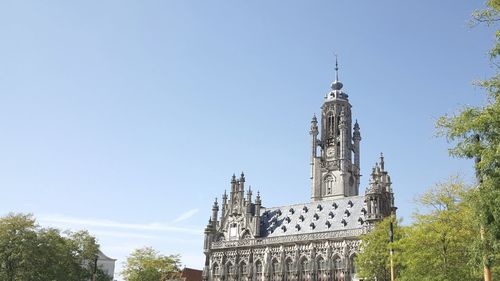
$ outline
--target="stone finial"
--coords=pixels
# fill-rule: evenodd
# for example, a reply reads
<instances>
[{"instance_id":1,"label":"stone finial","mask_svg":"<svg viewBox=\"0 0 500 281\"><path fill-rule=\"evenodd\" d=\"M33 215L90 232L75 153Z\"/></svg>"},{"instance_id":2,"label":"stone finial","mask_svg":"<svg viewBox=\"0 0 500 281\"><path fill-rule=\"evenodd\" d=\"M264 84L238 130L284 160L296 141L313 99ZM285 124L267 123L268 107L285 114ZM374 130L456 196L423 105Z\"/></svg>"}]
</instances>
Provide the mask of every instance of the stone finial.
<instances>
[{"instance_id":1,"label":"stone finial","mask_svg":"<svg viewBox=\"0 0 500 281\"><path fill-rule=\"evenodd\" d=\"M384 157L382 151L380 154L380 167L383 172L384 170Z\"/></svg>"},{"instance_id":2,"label":"stone finial","mask_svg":"<svg viewBox=\"0 0 500 281\"><path fill-rule=\"evenodd\" d=\"M359 131L360 127L359 126L358 121L356 118L354 126L354 130Z\"/></svg>"}]
</instances>

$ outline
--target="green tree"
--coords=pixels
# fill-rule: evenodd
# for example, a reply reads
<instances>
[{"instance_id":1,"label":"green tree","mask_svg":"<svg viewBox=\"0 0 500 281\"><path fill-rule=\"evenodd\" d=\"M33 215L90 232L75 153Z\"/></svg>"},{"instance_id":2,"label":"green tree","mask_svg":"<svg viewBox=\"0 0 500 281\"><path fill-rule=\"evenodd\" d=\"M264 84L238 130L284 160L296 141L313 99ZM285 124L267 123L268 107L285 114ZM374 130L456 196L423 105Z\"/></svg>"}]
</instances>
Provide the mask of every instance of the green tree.
<instances>
[{"instance_id":1,"label":"green tree","mask_svg":"<svg viewBox=\"0 0 500 281\"><path fill-rule=\"evenodd\" d=\"M402 256L401 260L403 264L402 270L399 274L399 280L406 281L416 281L424 280L433 281L480 280L481 274L470 265L472 258L471 247L474 241L479 239L479 234L476 227L468 201L466 201L468 189L463 183L456 179L452 179L448 182L436 185L417 199L426 212L415 214L415 222L407 230L405 235L401 240L399 246L402 250Z\"/></svg>"},{"instance_id":2,"label":"green tree","mask_svg":"<svg viewBox=\"0 0 500 281\"><path fill-rule=\"evenodd\" d=\"M88 232L84 231L62 235L59 230L52 228L41 228L36 222L32 215L20 214L10 214L0 219L0 280L13 281L89 281L94 270L91 265L97 254L98 246L94 238ZM112 279L98 271L98 281L108 281Z\"/></svg>"},{"instance_id":3,"label":"green tree","mask_svg":"<svg viewBox=\"0 0 500 281\"><path fill-rule=\"evenodd\" d=\"M450 154L457 157L477 159L475 167L479 181L478 186L479 191L474 201L473 209L481 225L483 236L482 244L480 248L484 264L488 269L495 264L495 253L500 251L500 205L500 77L498 60L500 53L500 30L496 29L496 41L490 53L491 60L496 74L488 80L477 82L479 86L484 88L489 98L483 107L466 107L454 115L446 115L439 119L437 125L442 135L446 136L448 140L455 143L454 147L450 150ZM500 19L500 0L488 0L485 9L473 13L473 24L485 23L491 26L496 26Z\"/></svg>"},{"instance_id":4,"label":"green tree","mask_svg":"<svg viewBox=\"0 0 500 281\"><path fill-rule=\"evenodd\" d=\"M133 251L128 257L121 274L126 281L162 281L179 278L180 276L180 259L178 255L164 256L157 251L150 247L144 247Z\"/></svg>"},{"instance_id":5,"label":"green tree","mask_svg":"<svg viewBox=\"0 0 500 281\"><path fill-rule=\"evenodd\" d=\"M400 264L398 261L401 254L397 246L397 242L403 236L404 230L393 217L388 217L377 223L372 231L362 236L362 250L357 257L356 260L357 274L364 280L371 281L375 280L380 281L390 281L390 248L394 249L394 254L393 259L395 264L396 272L400 272ZM389 231L391 222L393 222L394 241L396 242L391 244L389 240Z\"/></svg>"}]
</instances>

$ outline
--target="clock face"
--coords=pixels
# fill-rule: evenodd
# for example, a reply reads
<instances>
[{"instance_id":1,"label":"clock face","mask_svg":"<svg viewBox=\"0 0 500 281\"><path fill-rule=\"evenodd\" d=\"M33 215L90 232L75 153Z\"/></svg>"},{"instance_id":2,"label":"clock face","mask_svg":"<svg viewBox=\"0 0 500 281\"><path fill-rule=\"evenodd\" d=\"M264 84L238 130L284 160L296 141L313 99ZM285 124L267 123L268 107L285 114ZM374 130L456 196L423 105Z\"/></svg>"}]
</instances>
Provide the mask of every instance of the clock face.
<instances>
[{"instance_id":1,"label":"clock face","mask_svg":"<svg viewBox=\"0 0 500 281\"><path fill-rule=\"evenodd\" d=\"M333 147L329 147L326 151L327 158L328 157L332 157L334 155L334 151L335 152Z\"/></svg>"}]
</instances>

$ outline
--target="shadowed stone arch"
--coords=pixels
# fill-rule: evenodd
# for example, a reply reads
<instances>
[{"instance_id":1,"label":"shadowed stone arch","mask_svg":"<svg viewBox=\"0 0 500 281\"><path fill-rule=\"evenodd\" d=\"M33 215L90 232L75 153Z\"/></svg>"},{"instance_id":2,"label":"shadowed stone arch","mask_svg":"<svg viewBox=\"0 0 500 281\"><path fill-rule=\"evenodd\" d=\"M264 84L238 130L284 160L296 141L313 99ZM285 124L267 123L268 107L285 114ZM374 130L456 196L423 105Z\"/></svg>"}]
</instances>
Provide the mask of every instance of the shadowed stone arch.
<instances>
[{"instance_id":1,"label":"shadowed stone arch","mask_svg":"<svg viewBox=\"0 0 500 281\"><path fill-rule=\"evenodd\" d=\"M238 279L241 280L246 280L246 277L249 276L249 268L247 262L244 260L243 260L239 262L238 269Z\"/></svg>"},{"instance_id":2,"label":"shadowed stone arch","mask_svg":"<svg viewBox=\"0 0 500 281\"><path fill-rule=\"evenodd\" d=\"M281 266L279 261L278 258L274 257L275 258L272 258L270 266L271 279L272 281L276 281L281 280Z\"/></svg>"},{"instance_id":3,"label":"shadowed stone arch","mask_svg":"<svg viewBox=\"0 0 500 281\"><path fill-rule=\"evenodd\" d=\"M321 255L317 255L316 260L316 280L321 281L325 281L329 279L329 273L328 275L329 270L328 263L327 259L323 258L324 257L320 254Z\"/></svg>"},{"instance_id":4,"label":"shadowed stone arch","mask_svg":"<svg viewBox=\"0 0 500 281\"><path fill-rule=\"evenodd\" d=\"M351 278L352 279L356 274L356 261L357 253L353 252L349 257L348 266L348 271Z\"/></svg>"},{"instance_id":5,"label":"shadowed stone arch","mask_svg":"<svg viewBox=\"0 0 500 281\"><path fill-rule=\"evenodd\" d=\"M225 241L226 240L224 234L220 233L222 234L220 234L216 237L216 241Z\"/></svg>"},{"instance_id":6,"label":"shadowed stone arch","mask_svg":"<svg viewBox=\"0 0 500 281\"><path fill-rule=\"evenodd\" d=\"M216 279L220 274L220 267L218 263L216 262L214 263L213 263L211 271L212 277L215 281Z\"/></svg>"},{"instance_id":7,"label":"shadowed stone arch","mask_svg":"<svg viewBox=\"0 0 500 281\"><path fill-rule=\"evenodd\" d=\"M333 194L335 185L335 183L337 180L335 176L333 174L329 173L325 175L323 179L324 185L324 193L325 195L329 195Z\"/></svg>"},{"instance_id":8,"label":"shadowed stone arch","mask_svg":"<svg viewBox=\"0 0 500 281\"><path fill-rule=\"evenodd\" d=\"M263 262L259 259L257 259L254 263L254 273L255 277L254 280L259 281L263 280L263 273L264 269L263 266Z\"/></svg>"},{"instance_id":9,"label":"shadowed stone arch","mask_svg":"<svg viewBox=\"0 0 500 281\"><path fill-rule=\"evenodd\" d=\"M300 281L308 281L309 276L309 261L306 256L302 256L298 261L297 265L298 279Z\"/></svg>"},{"instance_id":10,"label":"shadowed stone arch","mask_svg":"<svg viewBox=\"0 0 500 281\"><path fill-rule=\"evenodd\" d=\"M233 261L227 261L225 265L225 275L227 276L226 280L234 280L235 270L235 268L232 262Z\"/></svg>"},{"instance_id":11,"label":"shadowed stone arch","mask_svg":"<svg viewBox=\"0 0 500 281\"><path fill-rule=\"evenodd\" d=\"M293 257L286 257L283 266L284 276L284 280L291 280L294 276L294 271L295 273L294 266L294 262L292 258Z\"/></svg>"},{"instance_id":12,"label":"shadowed stone arch","mask_svg":"<svg viewBox=\"0 0 500 281\"><path fill-rule=\"evenodd\" d=\"M252 237L252 236L249 230L248 229L244 229L246 230L243 230L240 234L241 239L251 239Z\"/></svg>"},{"instance_id":13,"label":"shadowed stone arch","mask_svg":"<svg viewBox=\"0 0 500 281\"><path fill-rule=\"evenodd\" d=\"M342 281L343 277L343 263L342 259L340 255L336 253L332 257L333 268L332 279L334 281Z\"/></svg>"}]
</instances>

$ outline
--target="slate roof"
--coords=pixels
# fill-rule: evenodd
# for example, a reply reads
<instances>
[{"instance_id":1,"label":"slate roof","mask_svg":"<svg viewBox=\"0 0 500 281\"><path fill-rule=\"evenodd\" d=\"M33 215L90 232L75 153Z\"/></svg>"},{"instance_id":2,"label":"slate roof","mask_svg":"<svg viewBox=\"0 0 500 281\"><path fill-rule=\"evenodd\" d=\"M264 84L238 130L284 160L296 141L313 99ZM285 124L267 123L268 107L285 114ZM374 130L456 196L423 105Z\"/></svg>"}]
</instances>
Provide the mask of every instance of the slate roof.
<instances>
[{"instance_id":1,"label":"slate roof","mask_svg":"<svg viewBox=\"0 0 500 281\"><path fill-rule=\"evenodd\" d=\"M265 208L261 218L261 237L278 237L290 235L314 233L363 228L365 221L366 206L364 202L365 196L353 196L343 198L326 200L313 202L276 207Z\"/></svg>"}]
</instances>

